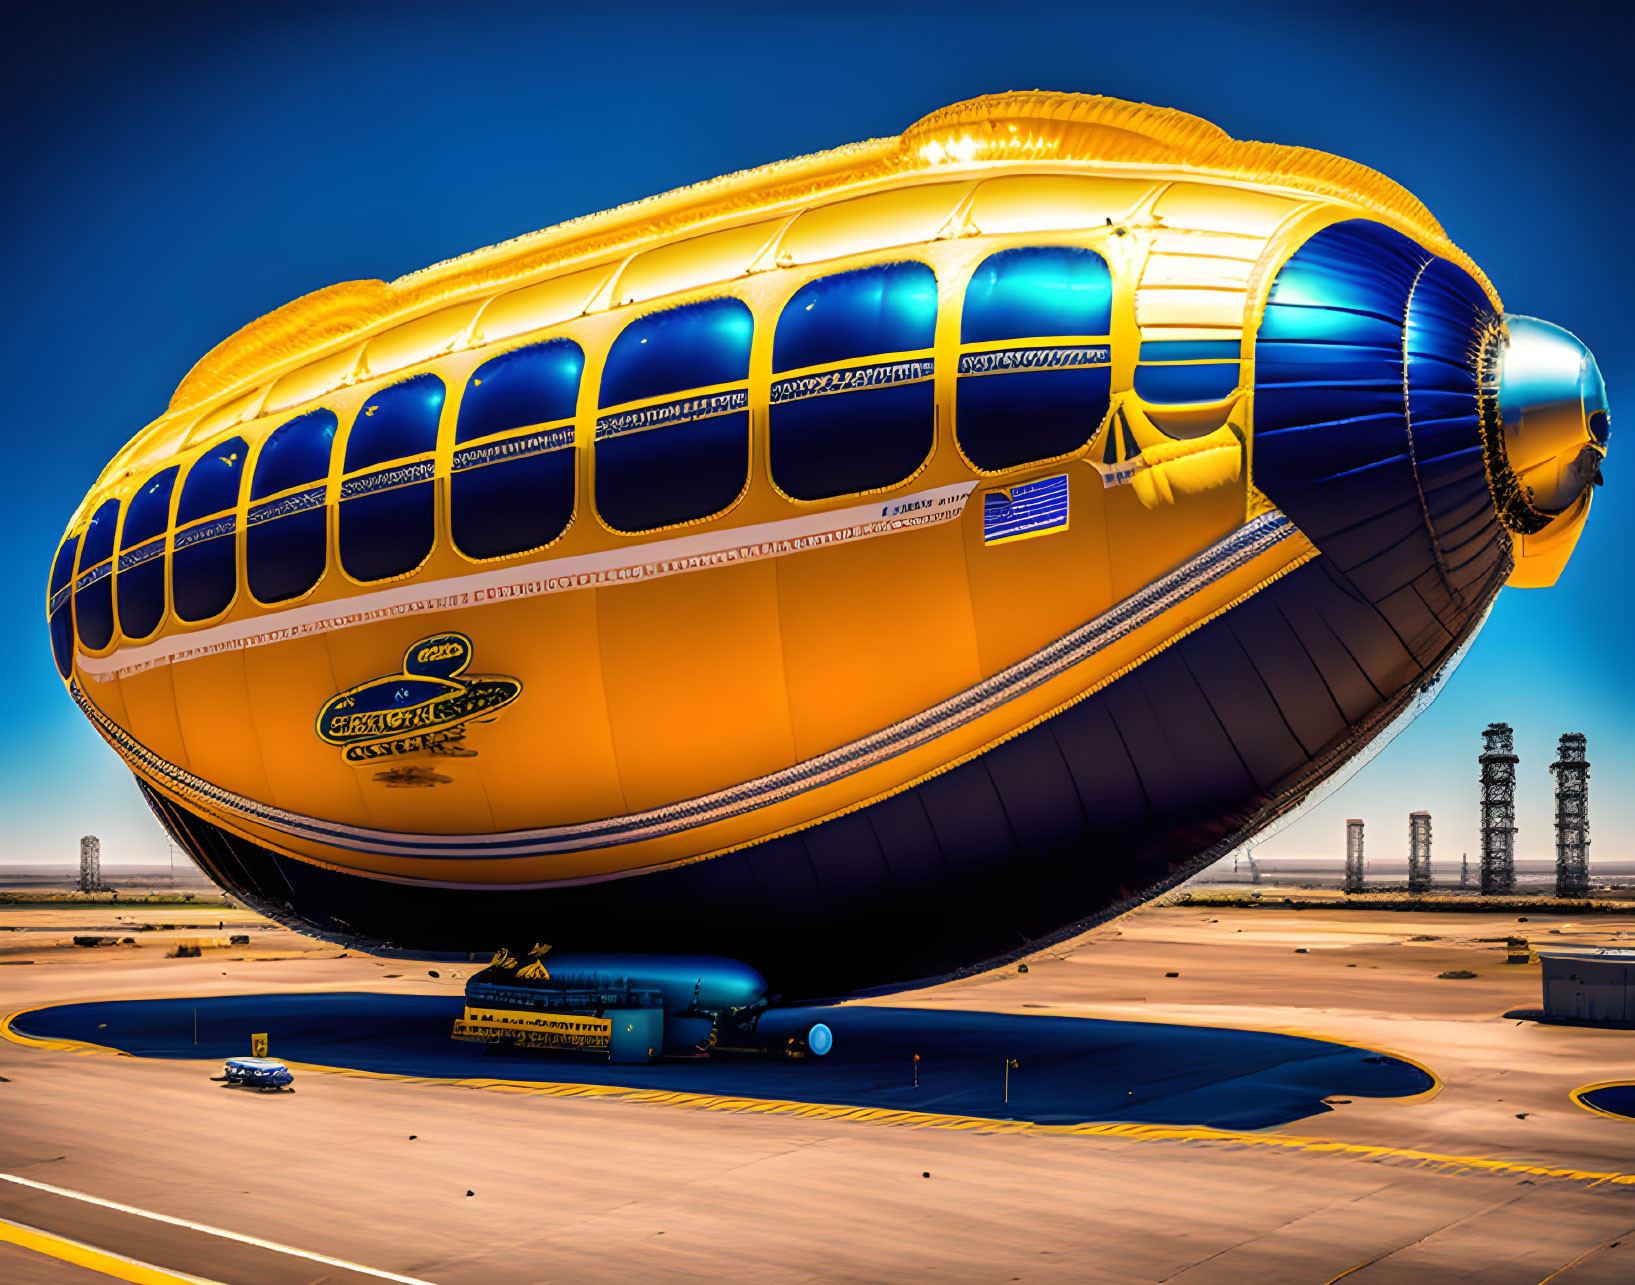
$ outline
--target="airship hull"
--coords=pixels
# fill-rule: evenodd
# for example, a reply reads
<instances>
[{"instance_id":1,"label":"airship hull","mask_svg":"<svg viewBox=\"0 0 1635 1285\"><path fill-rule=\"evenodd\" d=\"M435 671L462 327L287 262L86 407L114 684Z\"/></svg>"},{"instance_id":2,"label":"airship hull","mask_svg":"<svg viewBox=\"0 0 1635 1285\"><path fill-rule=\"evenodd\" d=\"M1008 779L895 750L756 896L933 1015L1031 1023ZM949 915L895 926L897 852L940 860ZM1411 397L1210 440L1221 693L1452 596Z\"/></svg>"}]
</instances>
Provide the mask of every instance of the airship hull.
<instances>
[{"instance_id":1,"label":"airship hull","mask_svg":"<svg viewBox=\"0 0 1635 1285\"><path fill-rule=\"evenodd\" d=\"M1510 491L1492 388L1505 325L1493 290L1406 193L1346 162L1204 148L1194 127L1145 116L1146 145L1056 100L1013 95L976 110L990 126L1025 118L1056 150L1043 158L970 141L966 120L773 171L472 257L373 292L360 282L266 318L200 364L170 412L121 453L74 518L53 573L49 614L58 666L85 714L129 764L162 823L218 882L279 917L324 933L415 948L481 950L527 938L571 950L714 954L745 960L785 994L831 994L933 976L1026 950L1177 881L1285 814L1362 751L1446 669L1513 572L1521 532L1545 530Z\"/></svg>"}]
</instances>

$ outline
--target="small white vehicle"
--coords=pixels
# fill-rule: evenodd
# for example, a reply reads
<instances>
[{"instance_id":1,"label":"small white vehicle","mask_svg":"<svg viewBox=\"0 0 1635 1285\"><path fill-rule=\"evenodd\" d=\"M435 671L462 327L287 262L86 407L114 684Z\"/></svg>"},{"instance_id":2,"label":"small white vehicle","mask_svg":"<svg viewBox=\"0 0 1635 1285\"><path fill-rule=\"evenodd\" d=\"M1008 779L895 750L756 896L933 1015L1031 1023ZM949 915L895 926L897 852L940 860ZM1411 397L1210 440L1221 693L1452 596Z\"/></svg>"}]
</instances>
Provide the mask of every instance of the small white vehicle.
<instances>
[{"instance_id":1,"label":"small white vehicle","mask_svg":"<svg viewBox=\"0 0 1635 1285\"><path fill-rule=\"evenodd\" d=\"M223 1076L212 1077L214 1082L221 1082L230 1087L252 1088L265 1092L274 1092L286 1089L293 1092L293 1075L282 1062L270 1058L246 1056L227 1058Z\"/></svg>"}]
</instances>

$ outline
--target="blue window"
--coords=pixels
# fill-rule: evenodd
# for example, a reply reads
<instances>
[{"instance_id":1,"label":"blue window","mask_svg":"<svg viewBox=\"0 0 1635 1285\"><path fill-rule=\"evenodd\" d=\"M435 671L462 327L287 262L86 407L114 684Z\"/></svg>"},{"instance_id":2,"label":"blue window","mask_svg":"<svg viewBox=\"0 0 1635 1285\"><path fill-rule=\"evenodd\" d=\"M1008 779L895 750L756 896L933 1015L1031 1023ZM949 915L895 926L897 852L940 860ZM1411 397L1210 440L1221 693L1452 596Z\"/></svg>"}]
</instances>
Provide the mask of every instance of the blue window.
<instances>
[{"instance_id":1,"label":"blue window","mask_svg":"<svg viewBox=\"0 0 1635 1285\"><path fill-rule=\"evenodd\" d=\"M176 526L180 528L206 517L211 517L236 507L239 487L247 446L243 438L235 437L208 449L193 462L182 490L177 509Z\"/></svg>"},{"instance_id":2,"label":"blue window","mask_svg":"<svg viewBox=\"0 0 1635 1285\"><path fill-rule=\"evenodd\" d=\"M207 620L225 611L235 596L237 584L237 507L239 488L248 448L244 438L236 437L207 448L190 466L179 497L171 557L172 603L178 618L187 621Z\"/></svg>"},{"instance_id":3,"label":"blue window","mask_svg":"<svg viewBox=\"0 0 1635 1285\"><path fill-rule=\"evenodd\" d=\"M1112 291L1109 271L1101 256L1085 248L1048 247L1017 247L992 254L976 269L966 290L961 321L961 343L971 343L1050 336L1098 337L1109 334Z\"/></svg>"},{"instance_id":4,"label":"blue window","mask_svg":"<svg viewBox=\"0 0 1635 1285\"><path fill-rule=\"evenodd\" d=\"M625 532L652 530L711 516L727 508L747 486L749 461L748 366L754 319L742 301L723 297L637 318L616 337L605 362L599 400L602 411L595 429L595 496L598 511L609 525Z\"/></svg>"},{"instance_id":5,"label":"blue window","mask_svg":"<svg viewBox=\"0 0 1635 1285\"><path fill-rule=\"evenodd\" d=\"M170 525L170 505L173 490L180 466L172 465L152 477L129 501L120 537L121 551L134 549L167 532Z\"/></svg>"},{"instance_id":6,"label":"blue window","mask_svg":"<svg viewBox=\"0 0 1635 1285\"><path fill-rule=\"evenodd\" d=\"M78 534L65 537L54 558L48 584L48 612L55 611L57 604L58 596L68 588L73 575L74 563L78 550Z\"/></svg>"},{"instance_id":7,"label":"blue window","mask_svg":"<svg viewBox=\"0 0 1635 1285\"><path fill-rule=\"evenodd\" d=\"M783 308L774 339L773 372L803 371L772 383L769 427L771 475L778 486L794 498L811 500L890 487L912 476L928 457L935 443L936 413L932 354L937 307L936 276L927 265L906 261L816 279L801 288Z\"/></svg>"},{"instance_id":8,"label":"blue window","mask_svg":"<svg viewBox=\"0 0 1635 1285\"><path fill-rule=\"evenodd\" d=\"M48 585L48 618L53 656L62 677L66 679L70 676L72 665L71 647L72 611L70 600L75 558L78 551L79 537L76 533L64 539L54 559Z\"/></svg>"},{"instance_id":9,"label":"blue window","mask_svg":"<svg viewBox=\"0 0 1635 1285\"><path fill-rule=\"evenodd\" d=\"M77 631L81 645L88 650L99 650L107 646L113 637L112 559L120 506L117 499L109 499L99 506L87 527L81 544L77 575L74 583L73 602Z\"/></svg>"},{"instance_id":10,"label":"blue window","mask_svg":"<svg viewBox=\"0 0 1635 1285\"><path fill-rule=\"evenodd\" d=\"M83 538L79 567L81 576L113 555L119 513L118 501L110 499L98 507L87 527Z\"/></svg>"},{"instance_id":11,"label":"blue window","mask_svg":"<svg viewBox=\"0 0 1635 1285\"><path fill-rule=\"evenodd\" d=\"M346 445L345 470L349 474L357 470L430 452L435 448L437 430L445 398L445 387L441 379L431 374L422 374L384 388L366 403L354 421Z\"/></svg>"},{"instance_id":12,"label":"blue window","mask_svg":"<svg viewBox=\"0 0 1635 1285\"><path fill-rule=\"evenodd\" d=\"M1093 251L1069 247L1021 247L993 253L978 266L967 288L961 320L961 345L983 347L961 351L957 392L956 435L963 452L980 469L995 471L1070 454L1084 447L1094 437L1106 415L1110 399L1110 351L1111 277L1105 262Z\"/></svg>"},{"instance_id":13,"label":"blue window","mask_svg":"<svg viewBox=\"0 0 1635 1285\"><path fill-rule=\"evenodd\" d=\"M252 481L250 499L256 501L326 480L330 469L332 448L339 421L331 410L319 409L295 417L274 430L260 448Z\"/></svg>"},{"instance_id":14,"label":"blue window","mask_svg":"<svg viewBox=\"0 0 1635 1285\"><path fill-rule=\"evenodd\" d=\"M321 408L296 417L276 428L262 445L252 479L245 540L247 582L253 598L265 603L288 601L309 592L322 578L327 565L326 485L338 421L333 412Z\"/></svg>"},{"instance_id":15,"label":"blue window","mask_svg":"<svg viewBox=\"0 0 1635 1285\"><path fill-rule=\"evenodd\" d=\"M464 391L456 427L450 489L452 535L457 549L470 558L495 558L546 546L565 529L574 509L576 456L573 422L584 360L580 346L564 338L514 350L486 362L474 372Z\"/></svg>"},{"instance_id":16,"label":"blue window","mask_svg":"<svg viewBox=\"0 0 1635 1285\"><path fill-rule=\"evenodd\" d=\"M338 514L339 559L346 572L358 581L378 581L409 573L430 555L434 539L435 501L433 452L446 389L439 377L424 373L380 390L360 410L348 434Z\"/></svg>"},{"instance_id":17,"label":"blue window","mask_svg":"<svg viewBox=\"0 0 1635 1285\"><path fill-rule=\"evenodd\" d=\"M785 307L774 340L773 367L779 372L893 352L910 352L932 346L937 309L936 278L930 266L912 261L872 267L817 279L802 287Z\"/></svg>"},{"instance_id":18,"label":"blue window","mask_svg":"<svg viewBox=\"0 0 1635 1285\"><path fill-rule=\"evenodd\" d=\"M749 309L741 300L723 297L648 315L631 322L619 335L609 351L602 376L600 404L605 408L681 391L746 380L753 321Z\"/></svg>"},{"instance_id":19,"label":"blue window","mask_svg":"<svg viewBox=\"0 0 1635 1285\"><path fill-rule=\"evenodd\" d=\"M166 535L170 522L170 501L179 468L173 465L152 477L129 501L120 535L120 553L116 566L115 579L120 631L126 639L144 638L156 630L164 614Z\"/></svg>"},{"instance_id":20,"label":"blue window","mask_svg":"<svg viewBox=\"0 0 1635 1285\"><path fill-rule=\"evenodd\" d=\"M1142 343L1134 384L1135 391L1146 401L1156 404L1175 404L1218 401L1230 395L1238 387L1240 346L1237 340L1175 341L1149 341Z\"/></svg>"}]
</instances>

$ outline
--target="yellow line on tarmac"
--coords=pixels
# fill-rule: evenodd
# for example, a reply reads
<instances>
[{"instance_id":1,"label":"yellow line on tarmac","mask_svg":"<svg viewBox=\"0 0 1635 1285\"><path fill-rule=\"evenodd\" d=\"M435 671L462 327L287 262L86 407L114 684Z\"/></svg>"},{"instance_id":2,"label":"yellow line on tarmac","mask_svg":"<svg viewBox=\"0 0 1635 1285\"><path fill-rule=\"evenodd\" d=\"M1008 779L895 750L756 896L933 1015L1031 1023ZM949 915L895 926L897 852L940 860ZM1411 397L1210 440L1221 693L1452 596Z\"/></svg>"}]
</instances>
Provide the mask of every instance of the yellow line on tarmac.
<instances>
[{"instance_id":1,"label":"yellow line on tarmac","mask_svg":"<svg viewBox=\"0 0 1635 1285\"><path fill-rule=\"evenodd\" d=\"M1241 1132L1207 1127L1114 1121L1051 1125L1025 1121L836 1104L828 1104L582 1083L512 1081L496 1079L419 1077L285 1061L287 1066L313 1072L560 1098L594 1098L628 1103L904 1127L941 1129L988 1134L1043 1136L1089 1136L1148 1142L1210 1142L1378 1160L1410 1161L1437 1170L1469 1170L1635 1187L1635 1173L1584 1170L1478 1156L1455 1156L1393 1147L1341 1142L1286 1134Z\"/></svg>"},{"instance_id":2,"label":"yellow line on tarmac","mask_svg":"<svg viewBox=\"0 0 1635 1285\"><path fill-rule=\"evenodd\" d=\"M220 1285L208 1279L168 1270L7 1219L0 1218L0 1241L71 1263L135 1285Z\"/></svg>"},{"instance_id":3,"label":"yellow line on tarmac","mask_svg":"<svg viewBox=\"0 0 1635 1285\"><path fill-rule=\"evenodd\" d=\"M1384 1146L1349 1143L1286 1134L1241 1132L1207 1127L1112 1121L1061 1125L1040 1124L1029 1121L788 1100L754 1098L598 1084L517 1081L494 1079L419 1077L285 1061L287 1066L311 1072L561 1098L591 1098L639 1104L916 1128L942 1129L985 1134L1044 1136L1094 1136L1146 1142L1209 1142L1381 1160L1407 1161L1441 1171L1470 1170L1604 1184L1635 1186L1635 1173L1584 1170L1478 1156L1457 1156Z\"/></svg>"},{"instance_id":4,"label":"yellow line on tarmac","mask_svg":"<svg viewBox=\"0 0 1635 1285\"><path fill-rule=\"evenodd\" d=\"M63 1049L72 1051L81 1048L92 1047L81 1042L30 1037L14 1029L12 1024L14 1020L31 1012L42 1011L38 1008L30 1008L7 1013L0 1021L0 1035L12 1042L31 1047L54 1049Z\"/></svg>"},{"instance_id":5,"label":"yellow line on tarmac","mask_svg":"<svg viewBox=\"0 0 1635 1285\"><path fill-rule=\"evenodd\" d=\"M1542 1281L1538 1285L1549 1285L1569 1270L1601 1250L1621 1242L1635 1232L1635 1227L1628 1231L1621 1233L1585 1250Z\"/></svg>"},{"instance_id":6,"label":"yellow line on tarmac","mask_svg":"<svg viewBox=\"0 0 1635 1285\"><path fill-rule=\"evenodd\" d=\"M424 1280L397 1274L253 1236L178 1217L163 1214L12 1174L0 1172L0 1181L33 1189L115 1211L318 1263L323 1265L394 1282L398 1285L431 1285ZM191 1280L196 1279L176 1276L163 1278L169 1280Z\"/></svg>"},{"instance_id":7,"label":"yellow line on tarmac","mask_svg":"<svg viewBox=\"0 0 1635 1285\"><path fill-rule=\"evenodd\" d=\"M1405 1162L1442 1171L1475 1171L1635 1187L1635 1172L1585 1170L1479 1156L1455 1156L1394 1147L1340 1142L1296 1135L1242 1132L1199 1126L1114 1121L1053 1125L1020 1120L775 1099L767 1099L598 1084L417 1076L285 1061L287 1067L307 1071L418 1084L451 1086L537 1096L590 1098L688 1109L789 1116L798 1118L992 1134L1043 1136L1093 1136L1145 1142L1203 1142ZM79 1051L118 1051L83 1041L26 1037L12 1029L11 1022L31 1009L0 1017L0 1036L33 1046Z\"/></svg>"}]
</instances>

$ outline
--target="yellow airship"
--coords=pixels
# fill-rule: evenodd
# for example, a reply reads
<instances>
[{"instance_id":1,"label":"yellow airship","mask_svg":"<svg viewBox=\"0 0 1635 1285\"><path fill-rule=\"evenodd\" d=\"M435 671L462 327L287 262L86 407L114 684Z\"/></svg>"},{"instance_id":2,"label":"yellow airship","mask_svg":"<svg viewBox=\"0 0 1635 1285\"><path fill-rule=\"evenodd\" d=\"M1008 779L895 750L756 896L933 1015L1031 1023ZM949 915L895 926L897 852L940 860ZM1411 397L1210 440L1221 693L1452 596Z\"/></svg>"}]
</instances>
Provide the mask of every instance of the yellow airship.
<instances>
[{"instance_id":1,"label":"yellow airship","mask_svg":"<svg viewBox=\"0 0 1635 1285\"><path fill-rule=\"evenodd\" d=\"M1235 140L1197 117L1101 97L1015 92L948 106L902 134L715 180L565 224L386 282L349 281L294 301L219 344L103 472L67 526L47 590L53 654L73 699L129 766L162 823L221 885L283 920L348 939L463 951L537 940L579 950L729 955L789 994L827 994L943 973L1029 949L1179 880L1284 815L1408 711L1468 643L1503 584L1552 584L1583 527L1608 438L1607 398L1592 356L1565 330L1505 314L1494 288L1411 194L1365 167L1311 150Z\"/></svg>"}]
</instances>

